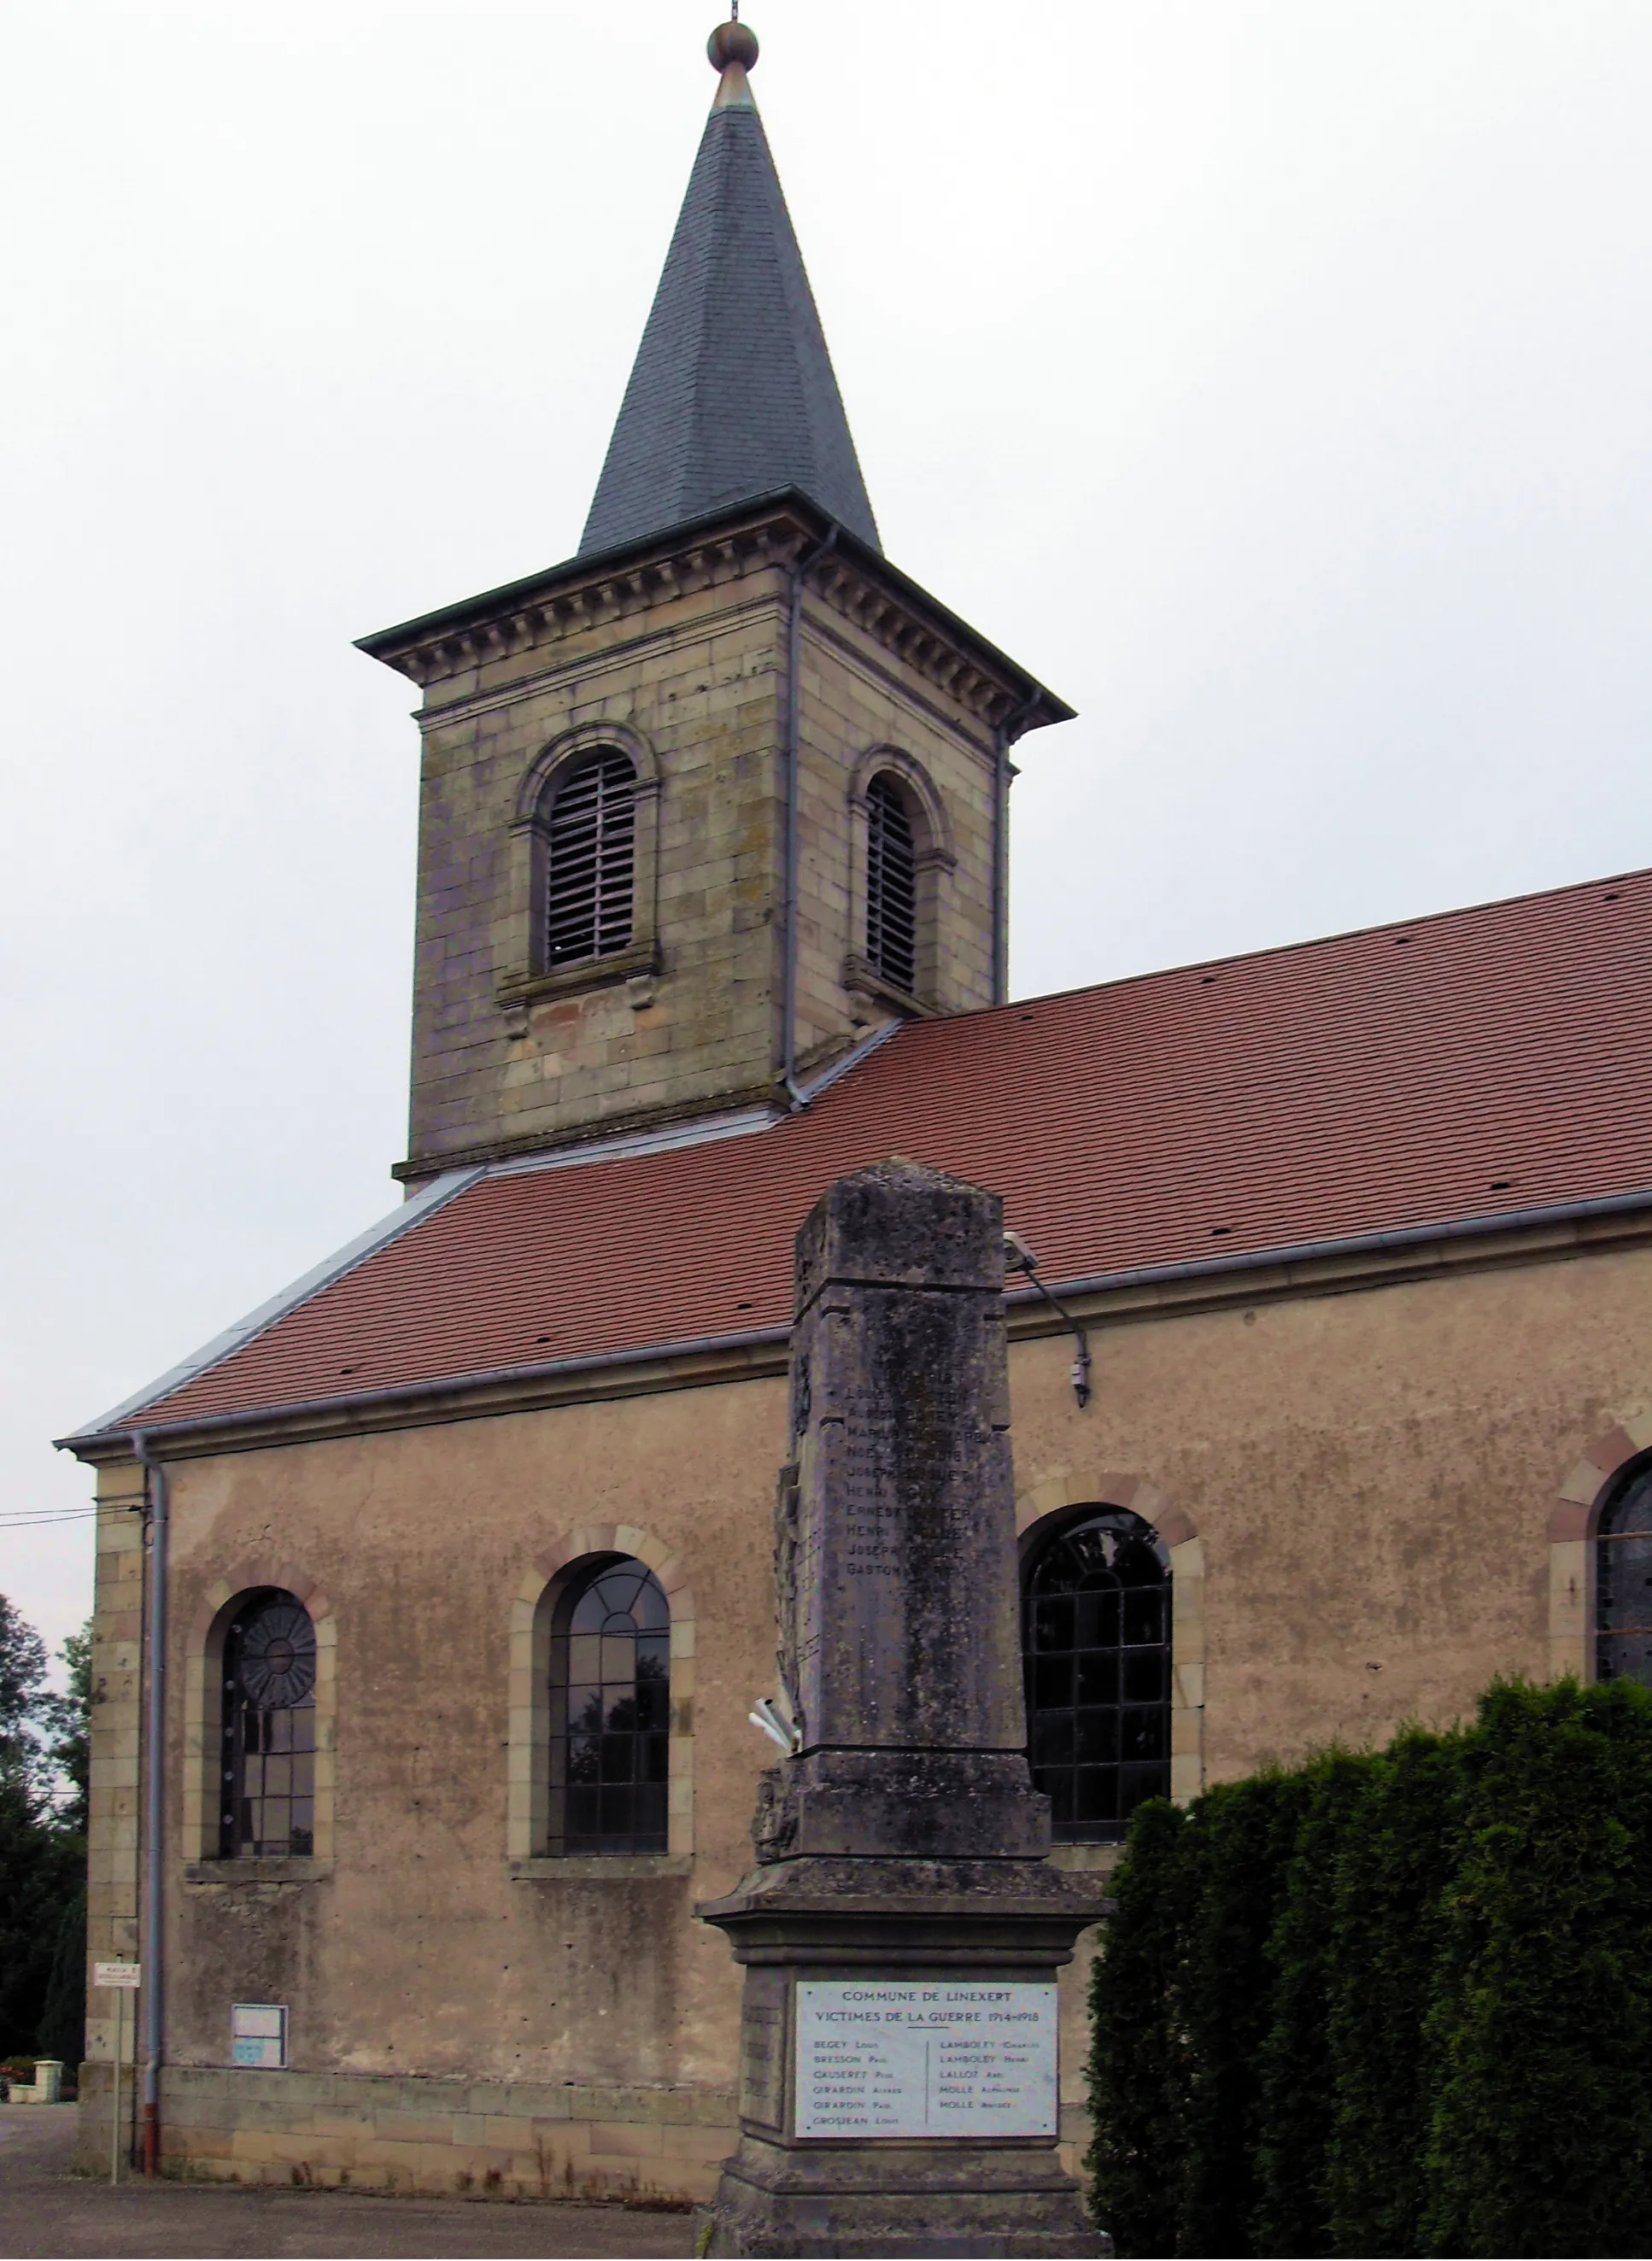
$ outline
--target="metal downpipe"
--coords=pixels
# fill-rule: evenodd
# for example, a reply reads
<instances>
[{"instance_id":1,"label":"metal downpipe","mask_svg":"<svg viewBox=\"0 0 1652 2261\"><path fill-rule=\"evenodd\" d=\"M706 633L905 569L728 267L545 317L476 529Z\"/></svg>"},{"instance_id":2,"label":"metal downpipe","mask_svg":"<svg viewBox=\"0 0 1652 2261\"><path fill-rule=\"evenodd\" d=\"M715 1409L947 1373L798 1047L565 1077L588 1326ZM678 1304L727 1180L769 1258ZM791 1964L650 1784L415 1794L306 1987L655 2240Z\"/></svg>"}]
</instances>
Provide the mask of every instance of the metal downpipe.
<instances>
[{"instance_id":1,"label":"metal downpipe","mask_svg":"<svg viewBox=\"0 0 1652 2261\"><path fill-rule=\"evenodd\" d=\"M146 1475L150 1510L150 1551L147 1622L148 1678L146 1737L143 1977L145 2064L142 2098L142 2171L149 2178L157 2174L160 2151L160 2079L163 2026L162 1912L163 1847L163 1759L166 1723L166 1662L169 1511L169 1492L165 1468L150 1455L143 1432L134 1432L132 1439L134 1456Z\"/></svg>"},{"instance_id":2,"label":"metal downpipe","mask_svg":"<svg viewBox=\"0 0 1652 2261\"><path fill-rule=\"evenodd\" d=\"M789 575L787 627L782 929L783 933L781 1079L790 1111L798 1111L808 1103L796 1082L797 963L801 733L801 633L802 595L806 576L835 546L839 529L835 522L822 540L795 563Z\"/></svg>"},{"instance_id":3,"label":"metal downpipe","mask_svg":"<svg viewBox=\"0 0 1652 2261\"><path fill-rule=\"evenodd\" d=\"M1009 757L1009 749L1039 704L1044 693L1038 691L1004 718L994 730L994 809L991 887L992 1005L1000 1006L1008 1001L1009 951L1008 888L1008 831L1009 788L1012 767Z\"/></svg>"}]
</instances>

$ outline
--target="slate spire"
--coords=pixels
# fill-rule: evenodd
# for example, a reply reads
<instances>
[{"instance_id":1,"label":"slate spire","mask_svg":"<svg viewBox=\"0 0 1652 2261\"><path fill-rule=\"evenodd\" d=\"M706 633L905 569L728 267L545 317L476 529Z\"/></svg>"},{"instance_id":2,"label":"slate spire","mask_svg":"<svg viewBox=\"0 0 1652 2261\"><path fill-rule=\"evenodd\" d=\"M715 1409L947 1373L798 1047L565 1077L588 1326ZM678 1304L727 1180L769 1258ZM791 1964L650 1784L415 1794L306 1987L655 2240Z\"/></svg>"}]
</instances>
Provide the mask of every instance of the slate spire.
<instances>
[{"instance_id":1,"label":"slate spire","mask_svg":"<svg viewBox=\"0 0 1652 2261\"><path fill-rule=\"evenodd\" d=\"M717 26L707 48L721 79L580 544L581 556L621 546L767 492L795 486L874 549L878 534L814 300L748 77L758 45L748 27L734 21Z\"/></svg>"}]
</instances>

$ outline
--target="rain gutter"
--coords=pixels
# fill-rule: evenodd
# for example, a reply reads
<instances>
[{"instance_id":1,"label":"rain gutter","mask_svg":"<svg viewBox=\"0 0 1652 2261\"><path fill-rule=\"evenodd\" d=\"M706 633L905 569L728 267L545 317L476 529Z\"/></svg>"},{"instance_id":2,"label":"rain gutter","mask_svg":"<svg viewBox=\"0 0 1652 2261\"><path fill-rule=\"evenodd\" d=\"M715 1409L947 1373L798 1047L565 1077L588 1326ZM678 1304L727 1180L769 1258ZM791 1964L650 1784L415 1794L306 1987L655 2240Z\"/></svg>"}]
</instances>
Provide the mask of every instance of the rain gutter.
<instances>
[{"instance_id":1,"label":"rain gutter","mask_svg":"<svg viewBox=\"0 0 1652 2261\"><path fill-rule=\"evenodd\" d=\"M520 1385L701 1356L732 1355L776 1347L790 1340L790 1326L770 1326L539 1362L504 1366L323 1397L247 1408L147 1426L144 1442L221 1434L257 1424L327 1414L347 1414L504 1385ZM1652 1188L1454 1221L1057 1281L1056 1292L1067 1297L1255 1273L1587 1222L1597 1217L1652 1212ZM119 1433L83 1432L57 1440L59 1449L78 1450ZM1040 1300L1034 1288L1006 1296L1016 1310Z\"/></svg>"},{"instance_id":2,"label":"rain gutter","mask_svg":"<svg viewBox=\"0 0 1652 2261\"><path fill-rule=\"evenodd\" d=\"M1060 1294L1071 1296L1131 1287L1262 1270L1315 1261L1325 1261L1587 1221L1592 1217L1652 1211L1652 1188L1580 1201L1501 1212L1434 1224L1395 1228L1385 1231L1190 1260L1182 1263L1081 1277L1057 1282ZM1026 1302L1032 1290L1011 1300Z\"/></svg>"},{"instance_id":3,"label":"rain gutter","mask_svg":"<svg viewBox=\"0 0 1652 2261\"><path fill-rule=\"evenodd\" d=\"M152 1425L144 1433L149 1441L219 1433L260 1422L331 1412L351 1412L417 1402L420 1399L513 1382L524 1383L700 1354L735 1352L786 1343L791 1336L789 1325L747 1331L724 1336L696 1338L630 1349L587 1354L528 1365L517 1364L319 1398L288 1402ZM59 1449L75 1449L100 1440L92 1433L83 1433L56 1441Z\"/></svg>"},{"instance_id":4,"label":"rain gutter","mask_svg":"<svg viewBox=\"0 0 1652 2261\"><path fill-rule=\"evenodd\" d=\"M794 563L788 576L786 715L784 750L785 789L783 856L781 1080L790 1110L799 1111L808 1103L796 1081L796 1052L800 864L799 828L801 744L801 648L802 599L806 576L835 546L841 528L834 521L822 539Z\"/></svg>"},{"instance_id":5,"label":"rain gutter","mask_svg":"<svg viewBox=\"0 0 1652 2261\"><path fill-rule=\"evenodd\" d=\"M995 727L993 736L994 751L991 896L991 951L992 1004L996 1008L1008 1001L1008 845L1009 788L1012 771L1008 751L1038 709L1045 694L1037 691Z\"/></svg>"}]
</instances>

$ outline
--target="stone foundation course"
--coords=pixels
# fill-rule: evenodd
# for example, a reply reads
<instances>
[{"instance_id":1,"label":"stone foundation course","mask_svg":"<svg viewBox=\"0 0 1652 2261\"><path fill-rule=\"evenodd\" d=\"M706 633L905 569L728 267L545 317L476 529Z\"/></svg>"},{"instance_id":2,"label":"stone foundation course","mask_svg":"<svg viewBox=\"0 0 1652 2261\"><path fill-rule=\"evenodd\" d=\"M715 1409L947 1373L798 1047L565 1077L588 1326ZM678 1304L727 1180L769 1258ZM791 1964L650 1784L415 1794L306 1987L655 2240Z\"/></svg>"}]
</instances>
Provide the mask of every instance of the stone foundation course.
<instances>
[{"instance_id":1,"label":"stone foundation course","mask_svg":"<svg viewBox=\"0 0 1652 2261\"><path fill-rule=\"evenodd\" d=\"M685 2207L714 2193L719 2164L738 2140L732 2094L699 2089L493 2083L387 2076L172 2066L162 2071L162 2171L180 2178L515 2199L615 2200ZM83 2067L76 2169L108 2173L110 2095L109 2066L92 2063ZM131 2080L122 2077L123 2118L129 2107Z\"/></svg>"}]
</instances>

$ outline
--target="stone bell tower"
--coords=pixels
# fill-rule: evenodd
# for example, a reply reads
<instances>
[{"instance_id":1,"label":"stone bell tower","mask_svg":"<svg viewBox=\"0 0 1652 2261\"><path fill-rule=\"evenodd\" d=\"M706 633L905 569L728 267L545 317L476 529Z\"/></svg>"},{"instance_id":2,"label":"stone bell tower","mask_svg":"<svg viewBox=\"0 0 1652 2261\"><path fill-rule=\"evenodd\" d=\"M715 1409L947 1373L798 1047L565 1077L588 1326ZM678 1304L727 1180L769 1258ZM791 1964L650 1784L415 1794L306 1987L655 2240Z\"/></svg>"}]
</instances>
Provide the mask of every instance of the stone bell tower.
<instances>
[{"instance_id":1,"label":"stone bell tower","mask_svg":"<svg viewBox=\"0 0 1652 2261\"><path fill-rule=\"evenodd\" d=\"M811 292L749 82L758 43L732 21L711 36L718 88L578 555L565 564L364 639L362 648L420 685L423 738L410 1152L395 1174L414 1183L456 1165L524 1156L572 1142L801 1102L809 1076L892 1017L950 1013L999 1001L1004 993L1008 749L1020 735L1071 710L885 561Z\"/></svg>"}]
</instances>

